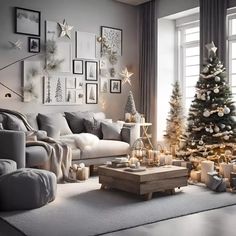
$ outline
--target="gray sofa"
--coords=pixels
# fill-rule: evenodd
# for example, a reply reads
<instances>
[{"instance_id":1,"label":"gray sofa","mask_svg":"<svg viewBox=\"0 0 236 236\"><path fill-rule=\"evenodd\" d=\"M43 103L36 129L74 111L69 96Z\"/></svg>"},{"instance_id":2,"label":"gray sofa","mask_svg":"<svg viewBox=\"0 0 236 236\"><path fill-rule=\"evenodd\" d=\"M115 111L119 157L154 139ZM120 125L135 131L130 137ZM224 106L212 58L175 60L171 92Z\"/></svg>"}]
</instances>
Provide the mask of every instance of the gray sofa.
<instances>
[{"instance_id":1,"label":"gray sofa","mask_svg":"<svg viewBox=\"0 0 236 236\"><path fill-rule=\"evenodd\" d=\"M0 131L0 154L1 158L12 159L17 162L18 168L27 167L40 167L48 160L47 151L41 146L26 146L26 138L28 130L43 130L37 133L40 135L47 135L55 139L62 141L72 148L72 162L77 164L82 162L88 165L102 164L109 160L115 159L114 157L127 155L130 151L130 148L133 143L139 136L139 125L127 126L125 124L113 123L112 124L110 119L106 119L105 114L101 112L71 112L47 114L27 114L24 119L16 112L8 111L10 110L0 109L0 124L5 129ZM96 141L91 144L93 145L85 145L85 149L81 149L81 141L84 142L83 138L84 133L89 134L88 137ZM21 121L19 123L19 117Z\"/></svg>"}]
</instances>

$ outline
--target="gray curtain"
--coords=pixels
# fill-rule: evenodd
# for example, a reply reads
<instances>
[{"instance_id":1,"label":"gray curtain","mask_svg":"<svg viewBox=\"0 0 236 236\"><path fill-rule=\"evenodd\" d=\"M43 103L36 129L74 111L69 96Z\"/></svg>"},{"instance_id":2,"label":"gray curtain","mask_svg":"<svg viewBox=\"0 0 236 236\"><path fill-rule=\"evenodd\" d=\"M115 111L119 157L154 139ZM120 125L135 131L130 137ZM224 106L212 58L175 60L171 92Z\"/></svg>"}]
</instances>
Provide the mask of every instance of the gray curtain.
<instances>
[{"instance_id":1,"label":"gray curtain","mask_svg":"<svg viewBox=\"0 0 236 236\"><path fill-rule=\"evenodd\" d=\"M225 64L226 60L226 24L227 4L227 0L200 0L200 65L203 65L204 61L204 58L208 57L207 50L205 47L206 44L211 43L212 40L218 49L217 50L217 54L220 60Z\"/></svg>"},{"instance_id":2,"label":"gray curtain","mask_svg":"<svg viewBox=\"0 0 236 236\"><path fill-rule=\"evenodd\" d=\"M157 95L157 82L156 77L157 55L157 28L156 5L156 0L151 1L141 5L139 9L139 38L140 42L139 65L140 91L140 98L141 112L145 115L147 122L152 122L152 135L155 147L156 139L157 107L157 101L156 103Z\"/></svg>"}]
</instances>

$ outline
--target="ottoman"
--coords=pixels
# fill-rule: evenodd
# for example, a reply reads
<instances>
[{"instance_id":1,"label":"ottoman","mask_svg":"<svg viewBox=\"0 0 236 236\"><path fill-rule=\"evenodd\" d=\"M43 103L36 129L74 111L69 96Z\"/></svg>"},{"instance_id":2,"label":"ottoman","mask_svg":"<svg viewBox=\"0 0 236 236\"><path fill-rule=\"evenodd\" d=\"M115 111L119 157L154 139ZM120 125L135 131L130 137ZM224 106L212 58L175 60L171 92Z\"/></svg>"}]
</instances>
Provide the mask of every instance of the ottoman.
<instances>
[{"instance_id":1,"label":"ottoman","mask_svg":"<svg viewBox=\"0 0 236 236\"><path fill-rule=\"evenodd\" d=\"M56 196L57 182L56 175L50 171L34 169L26 168L22 168L10 173L0 176L0 210L4 211L17 210L24 210L37 208L42 206L54 200Z\"/></svg>"},{"instance_id":2,"label":"ottoman","mask_svg":"<svg viewBox=\"0 0 236 236\"><path fill-rule=\"evenodd\" d=\"M8 159L0 159L0 176L14 171L17 169L17 165L15 161Z\"/></svg>"}]
</instances>

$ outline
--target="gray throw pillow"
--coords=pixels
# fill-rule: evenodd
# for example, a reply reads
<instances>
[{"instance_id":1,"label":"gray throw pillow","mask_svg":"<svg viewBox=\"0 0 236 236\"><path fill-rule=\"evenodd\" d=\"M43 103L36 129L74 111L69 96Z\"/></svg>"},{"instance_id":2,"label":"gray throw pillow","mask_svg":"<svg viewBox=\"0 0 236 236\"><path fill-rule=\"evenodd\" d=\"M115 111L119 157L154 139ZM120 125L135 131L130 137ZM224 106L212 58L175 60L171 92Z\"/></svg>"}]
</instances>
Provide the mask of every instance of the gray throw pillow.
<instances>
[{"instance_id":1,"label":"gray throw pillow","mask_svg":"<svg viewBox=\"0 0 236 236\"><path fill-rule=\"evenodd\" d=\"M59 113L43 114L39 113L38 116L39 126L41 130L45 130L47 133L49 137L57 138L59 132L59 135L65 135L72 134L72 133L64 116L62 115L64 114Z\"/></svg>"},{"instance_id":2,"label":"gray throw pillow","mask_svg":"<svg viewBox=\"0 0 236 236\"><path fill-rule=\"evenodd\" d=\"M114 123L102 122L101 125L102 127L103 139L108 140L121 140L121 132L123 125L124 124L118 123Z\"/></svg>"},{"instance_id":3,"label":"gray throw pillow","mask_svg":"<svg viewBox=\"0 0 236 236\"><path fill-rule=\"evenodd\" d=\"M6 114L7 118L7 127L9 130L22 131L26 132L27 130L27 129L23 121L19 118L14 115L8 114Z\"/></svg>"},{"instance_id":4,"label":"gray throw pillow","mask_svg":"<svg viewBox=\"0 0 236 236\"><path fill-rule=\"evenodd\" d=\"M0 123L0 130L4 130L4 128L2 123Z\"/></svg>"},{"instance_id":5,"label":"gray throw pillow","mask_svg":"<svg viewBox=\"0 0 236 236\"><path fill-rule=\"evenodd\" d=\"M101 139L103 138L103 136L101 124L103 122L107 122L112 123L112 119L96 119L95 118L88 120L89 119L84 119L84 123L85 129L87 133L90 133L95 135Z\"/></svg>"},{"instance_id":6,"label":"gray throw pillow","mask_svg":"<svg viewBox=\"0 0 236 236\"><path fill-rule=\"evenodd\" d=\"M38 124L37 121L37 117L38 113L30 113L25 115L27 119L27 120L31 127L35 130L39 130Z\"/></svg>"},{"instance_id":7,"label":"gray throw pillow","mask_svg":"<svg viewBox=\"0 0 236 236\"><path fill-rule=\"evenodd\" d=\"M88 119L89 120L93 118L94 114L93 112L87 111L83 112L80 111L76 112L65 112L65 116L71 129L73 133L81 133L85 131L84 120L84 119Z\"/></svg>"}]
</instances>

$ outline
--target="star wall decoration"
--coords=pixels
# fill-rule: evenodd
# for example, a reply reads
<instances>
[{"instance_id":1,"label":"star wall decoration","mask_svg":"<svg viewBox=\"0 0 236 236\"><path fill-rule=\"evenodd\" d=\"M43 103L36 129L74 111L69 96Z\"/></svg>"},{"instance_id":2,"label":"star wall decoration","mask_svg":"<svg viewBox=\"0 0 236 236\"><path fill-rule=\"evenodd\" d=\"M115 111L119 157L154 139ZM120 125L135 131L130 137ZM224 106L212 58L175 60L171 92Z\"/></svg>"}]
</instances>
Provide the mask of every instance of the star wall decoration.
<instances>
[{"instance_id":1,"label":"star wall decoration","mask_svg":"<svg viewBox=\"0 0 236 236\"><path fill-rule=\"evenodd\" d=\"M121 71L121 73L119 73L122 78L122 84L125 84L127 81L131 86L131 80L130 79L132 78L130 78L134 73L129 72L126 66L124 69L124 70Z\"/></svg>"},{"instance_id":2,"label":"star wall decoration","mask_svg":"<svg viewBox=\"0 0 236 236\"><path fill-rule=\"evenodd\" d=\"M19 40L15 41L17 42L8 41L10 44L12 48L20 50L22 49L22 42Z\"/></svg>"},{"instance_id":3,"label":"star wall decoration","mask_svg":"<svg viewBox=\"0 0 236 236\"><path fill-rule=\"evenodd\" d=\"M60 23L58 23L60 27L61 31L60 33L60 37L62 37L67 36L70 40L71 36L71 31L73 28L73 26L68 25L68 24L65 20L65 18L62 24Z\"/></svg>"}]
</instances>

